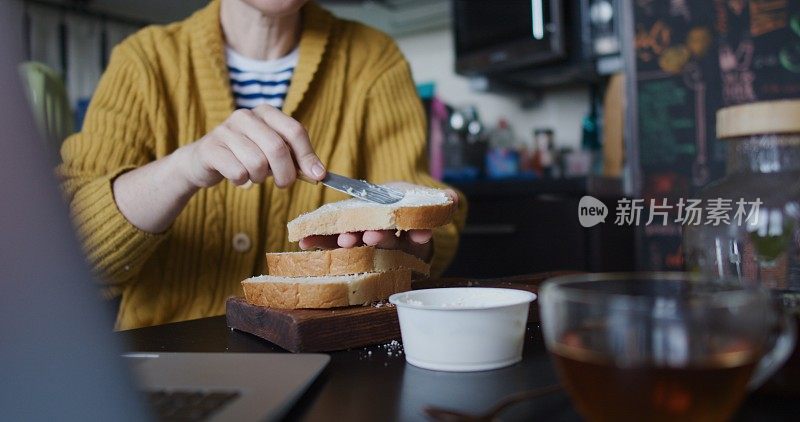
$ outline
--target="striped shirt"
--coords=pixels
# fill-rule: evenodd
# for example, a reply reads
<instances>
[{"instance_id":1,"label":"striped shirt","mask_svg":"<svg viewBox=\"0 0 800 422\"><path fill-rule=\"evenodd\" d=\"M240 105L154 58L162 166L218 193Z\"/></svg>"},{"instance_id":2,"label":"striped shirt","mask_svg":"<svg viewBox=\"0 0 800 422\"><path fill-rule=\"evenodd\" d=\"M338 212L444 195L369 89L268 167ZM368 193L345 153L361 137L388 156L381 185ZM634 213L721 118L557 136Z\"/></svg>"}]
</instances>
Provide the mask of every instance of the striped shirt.
<instances>
[{"instance_id":1,"label":"striped shirt","mask_svg":"<svg viewBox=\"0 0 800 422\"><path fill-rule=\"evenodd\" d=\"M293 72L298 60L298 47L285 56L274 60L256 60L245 57L228 47L226 51L227 64L232 91L237 108L253 108L262 104L268 104L280 109L283 105Z\"/></svg>"}]
</instances>

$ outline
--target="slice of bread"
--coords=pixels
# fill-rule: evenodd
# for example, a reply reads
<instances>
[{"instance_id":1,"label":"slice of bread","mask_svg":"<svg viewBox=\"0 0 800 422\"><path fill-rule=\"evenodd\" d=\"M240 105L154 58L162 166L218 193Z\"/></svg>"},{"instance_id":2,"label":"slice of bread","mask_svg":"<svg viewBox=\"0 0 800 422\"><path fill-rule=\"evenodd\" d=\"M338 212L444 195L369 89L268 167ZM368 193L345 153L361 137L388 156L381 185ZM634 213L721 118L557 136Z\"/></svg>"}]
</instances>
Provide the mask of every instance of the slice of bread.
<instances>
[{"instance_id":1,"label":"slice of bread","mask_svg":"<svg viewBox=\"0 0 800 422\"><path fill-rule=\"evenodd\" d=\"M329 308L356 305L365 305L375 301L384 299L395 293L411 290L411 270L402 269L378 273L368 273L349 275L310 277L288 277L265 275L250 278L242 281L246 301L251 304L261 306L287 309L310 308Z\"/></svg>"},{"instance_id":2,"label":"slice of bread","mask_svg":"<svg viewBox=\"0 0 800 422\"><path fill-rule=\"evenodd\" d=\"M289 241L294 242L311 235L325 235L370 230L394 230L431 229L449 223L451 220L456 208L452 199L444 190L416 187L405 192L404 198L396 203L386 205L373 203L354 198L327 204L311 212L299 216L287 224Z\"/></svg>"},{"instance_id":3,"label":"slice of bread","mask_svg":"<svg viewBox=\"0 0 800 422\"><path fill-rule=\"evenodd\" d=\"M343 275L374 272L383 272L396 269L405 268L425 276L429 275L431 265L416 257L403 251L380 249L369 246L362 247L296 252L266 253L266 270L268 275L291 277L338 275Z\"/></svg>"}]
</instances>

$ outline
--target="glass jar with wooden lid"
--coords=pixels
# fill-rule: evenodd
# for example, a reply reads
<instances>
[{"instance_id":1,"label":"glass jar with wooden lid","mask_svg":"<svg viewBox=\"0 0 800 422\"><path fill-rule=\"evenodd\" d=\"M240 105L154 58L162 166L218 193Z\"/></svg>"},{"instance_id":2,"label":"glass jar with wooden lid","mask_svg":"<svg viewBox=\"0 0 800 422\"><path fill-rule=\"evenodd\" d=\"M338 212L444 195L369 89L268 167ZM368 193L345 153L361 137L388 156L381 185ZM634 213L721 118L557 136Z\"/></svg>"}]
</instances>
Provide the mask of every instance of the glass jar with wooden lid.
<instances>
[{"instance_id":1,"label":"glass jar with wooden lid","mask_svg":"<svg viewBox=\"0 0 800 422\"><path fill-rule=\"evenodd\" d=\"M785 303L800 313L800 211L800 100L783 100L739 105L720 109L717 114L717 137L727 144L726 177L707 186L698 195L707 218L712 212L728 217L717 220L703 219L702 224L693 225L685 224L683 245L687 269L722 279L736 278L747 284L760 284L780 292Z\"/></svg>"}]
</instances>

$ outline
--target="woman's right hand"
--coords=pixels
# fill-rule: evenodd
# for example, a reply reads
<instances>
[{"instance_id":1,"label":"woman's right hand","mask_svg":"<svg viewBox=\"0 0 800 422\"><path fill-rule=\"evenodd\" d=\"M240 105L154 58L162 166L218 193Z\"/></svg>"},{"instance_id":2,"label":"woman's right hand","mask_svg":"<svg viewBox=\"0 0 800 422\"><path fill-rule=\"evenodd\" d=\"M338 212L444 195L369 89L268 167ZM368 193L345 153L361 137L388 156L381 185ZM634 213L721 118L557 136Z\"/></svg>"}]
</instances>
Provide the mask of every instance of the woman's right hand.
<instances>
[{"instance_id":1,"label":"woman's right hand","mask_svg":"<svg viewBox=\"0 0 800 422\"><path fill-rule=\"evenodd\" d=\"M120 175L113 182L114 199L120 211L131 224L146 232L161 233L169 227L198 189L215 185L225 178L238 186L249 181L260 183L273 174L275 184L280 187L288 186L297 178L297 168L310 178L320 181L325 175L325 168L311 146L307 133L300 123L271 106L259 106L252 110L241 109L232 113L226 121L198 140L180 148L163 158Z\"/></svg>"},{"instance_id":2,"label":"woman's right hand","mask_svg":"<svg viewBox=\"0 0 800 422\"><path fill-rule=\"evenodd\" d=\"M296 180L298 167L306 176L319 181L325 176L325 168L311 146L307 132L299 122L272 106L262 105L251 110L245 109L236 110L221 124L197 141L176 150L174 154L181 174L187 183L194 188L211 187L226 178L238 186L251 181L258 184L272 174L275 183L278 187L287 187Z\"/></svg>"}]
</instances>

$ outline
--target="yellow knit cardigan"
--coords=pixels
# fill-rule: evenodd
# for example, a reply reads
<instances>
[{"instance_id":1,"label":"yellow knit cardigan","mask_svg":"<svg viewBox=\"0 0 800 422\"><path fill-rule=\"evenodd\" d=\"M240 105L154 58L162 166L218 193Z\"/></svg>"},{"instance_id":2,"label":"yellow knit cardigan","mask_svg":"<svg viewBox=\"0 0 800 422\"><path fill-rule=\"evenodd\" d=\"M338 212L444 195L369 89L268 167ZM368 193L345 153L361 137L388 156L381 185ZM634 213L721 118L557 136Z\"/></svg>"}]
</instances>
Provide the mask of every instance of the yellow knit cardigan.
<instances>
[{"instance_id":1,"label":"yellow knit cardigan","mask_svg":"<svg viewBox=\"0 0 800 422\"><path fill-rule=\"evenodd\" d=\"M117 210L111 184L117 175L169 154L179 147L195 141L225 120L235 108L228 80L219 15L219 0L215 0L186 20L171 25L146 27L116 47L92 100L82 131L66 139L61 152L63 161L58 170L89 261L110 294L122 296L116 327L126 329L223 314L225 298L241 294L240 280L263 272L266 252L298 250L287 241L286 222L325 203L345 198L341 193L302 182L281 190L269 181L245 189L226 182L198 192L166 233L150 234L137 229ZM379 183L400 180L431 186L441 186L426 173L425 117L404 57L389 36L363 25L336 18L311 2L303 7L299 59L282 110L305 125L315 150L330 171ZM453 257L466 213L464 199L455 223L434 231L433 271L440 274Z\"/></svg>"}]
</instances>

